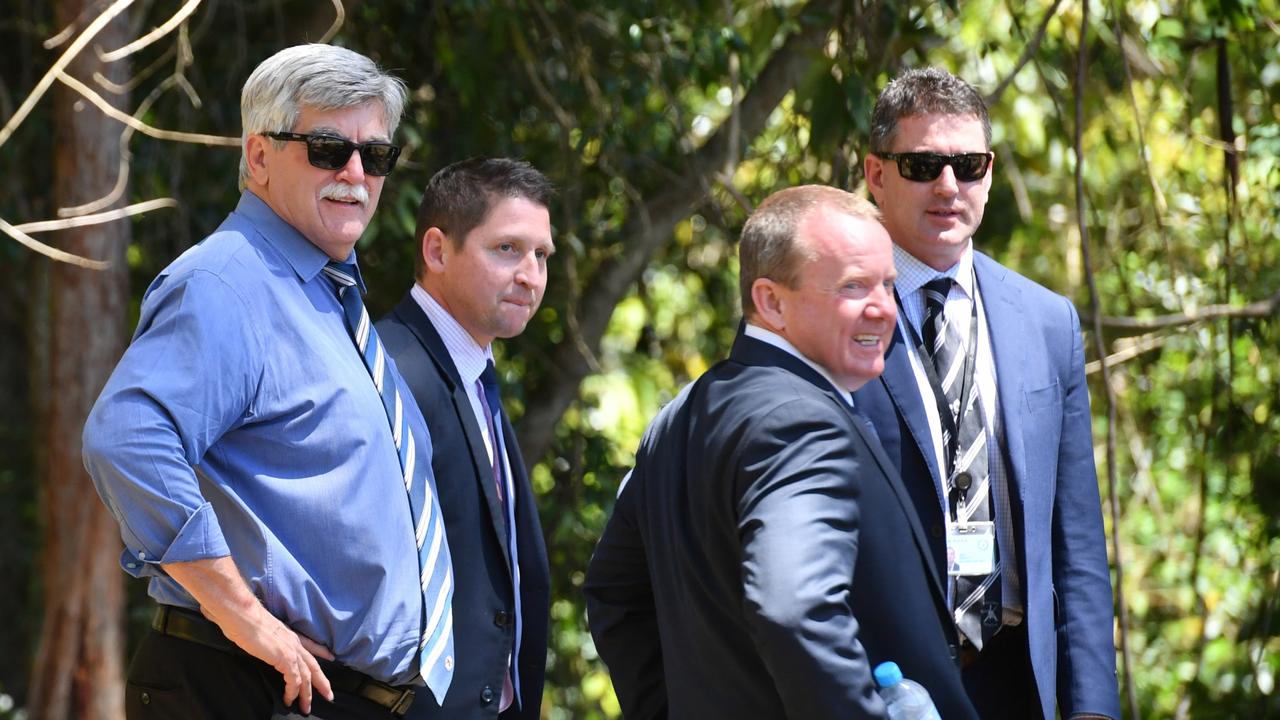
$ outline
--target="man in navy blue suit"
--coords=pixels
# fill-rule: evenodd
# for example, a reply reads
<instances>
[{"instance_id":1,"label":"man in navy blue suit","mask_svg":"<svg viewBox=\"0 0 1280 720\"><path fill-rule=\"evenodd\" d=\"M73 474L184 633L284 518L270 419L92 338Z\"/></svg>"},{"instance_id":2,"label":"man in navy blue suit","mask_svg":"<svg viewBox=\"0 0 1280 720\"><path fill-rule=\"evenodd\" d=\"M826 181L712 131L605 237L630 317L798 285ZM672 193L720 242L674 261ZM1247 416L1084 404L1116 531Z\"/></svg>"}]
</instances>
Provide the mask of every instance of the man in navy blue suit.
<instances>
[{"instance_id":1,"label":"man in navy blue suit","mask_svg":"<svg viewBox=\"0 0 1280 720\"><path fill-rule=\"evenodd\" d=\"M894 331L893 264L890 239L867 200L835 188L803 185L776 192L759 205L743 227L739 251L744 322L727 359L718 363L666 405L648 428L587 572L584 589L591 631L628 720L720 718L842 720L884 718L885 706L873 687L872 668L889 659L927 689L943 718L977 720L950 649L958 644L944 589L909 495L850 400L850 391L874 380L883 367L883 352Z\"/></svg>"},{"instance_id":2,"label":"man in navy blue suit","mask_svg":"<svg viewBox=\"0 0 1280 720\"><path fill-rule=\"evenodd\" d=\"M971 86L943 70L910 70L887 85L875 104L865 175L894 244L899 314L883 375L854 394L857 406L871 418L886 451L900 472L927 533L961 639L958 651L965 687L983 719L1055 717L1055 702L1063 718L1118 718L1112 596L1091 437L1089 404L1078 315L1070 301L1013 272L973 248L991 186L990 124L983 100Z\"/></svg>"},{"instance_id":3,"label":"man in navy blue suit","mask_svg":"<svg viewBox=\"0 0 1280 720\"><path fill-rule=\"evenodd\" d=\"M549 580L548 562L535 500L515 433L501 405L492 345L495 339L519 336L541 303L548 278L548 260L554 249L549 210L554 190L548 179L526 162L504 158L475 158L454 163L438 171L428 183L417 216L416 282L393 311L377 322L377 329L429 424L435 449L432 459L454 570L453 625L457 650L453 682L442 704L419 700L409 708L408 720L536 720L540 715L548 636Z\"/></svg>"}]
</instances>

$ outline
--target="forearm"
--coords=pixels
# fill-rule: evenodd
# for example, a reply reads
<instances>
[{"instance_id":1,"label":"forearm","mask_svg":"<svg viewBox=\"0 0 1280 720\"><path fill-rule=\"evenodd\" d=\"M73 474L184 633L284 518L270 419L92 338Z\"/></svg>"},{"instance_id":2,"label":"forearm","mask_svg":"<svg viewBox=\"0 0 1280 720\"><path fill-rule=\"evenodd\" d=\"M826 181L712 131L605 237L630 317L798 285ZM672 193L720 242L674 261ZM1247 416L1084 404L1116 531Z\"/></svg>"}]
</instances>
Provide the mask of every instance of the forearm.
<instances>
[{"instance_id":1,"label":"forearm","mask_svg":"<svg viewBox=\"0 0 1280 720\"><path fill-rule=\"evenodd\" d=\"M253 627L265 628L279 622L265 610L240 574L232 558L225 556L216 558L162 564L162 569L181 585L199 603L202 613L219 626L231 638L233 633L240 634L241 629Z\"/></svg>"}]
</instances>

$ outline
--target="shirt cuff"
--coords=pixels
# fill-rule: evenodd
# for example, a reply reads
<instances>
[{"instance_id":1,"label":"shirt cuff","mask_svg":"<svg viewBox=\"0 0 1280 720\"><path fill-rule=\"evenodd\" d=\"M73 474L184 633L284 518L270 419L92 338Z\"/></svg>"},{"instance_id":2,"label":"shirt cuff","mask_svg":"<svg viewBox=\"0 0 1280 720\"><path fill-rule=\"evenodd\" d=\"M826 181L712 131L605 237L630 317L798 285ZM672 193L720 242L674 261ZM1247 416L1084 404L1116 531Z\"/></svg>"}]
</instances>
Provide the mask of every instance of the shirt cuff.
<instances>
[{"instance_id":1,"label":"shirt cuff","mask_svg":"<svg viewBox=\"0 0 1280 720\"><path fill-rule=\"evenodd\" d=\"M229 556L230 552L211 504L206 502L198 507L187 520L160 557L139 548L126 547L121 557L121 565L127 573L136 577L158 576L164 574L159 565L177 562L185 562Z\"/></svg>"}]
</instances>

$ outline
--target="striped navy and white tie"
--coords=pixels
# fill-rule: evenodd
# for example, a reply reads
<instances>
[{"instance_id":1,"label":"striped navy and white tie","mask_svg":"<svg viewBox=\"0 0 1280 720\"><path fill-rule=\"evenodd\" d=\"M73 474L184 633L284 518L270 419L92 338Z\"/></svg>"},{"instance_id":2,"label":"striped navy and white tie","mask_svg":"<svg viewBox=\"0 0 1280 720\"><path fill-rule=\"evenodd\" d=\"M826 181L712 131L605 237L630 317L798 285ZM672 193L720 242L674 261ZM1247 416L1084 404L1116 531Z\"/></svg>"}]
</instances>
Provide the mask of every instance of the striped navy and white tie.
<instances>
[{"instance_id":1,"label":"striped navy and white tie","mask_svg":"<svg viewBox=\"0 0 1280 720\"><path fill-rule=\"evenodd\" d=\"M946 494L950 499L956 491L956 479L965 473L968 477L963 513L956 518L959 522L979 522L993 520L987 437L976 381L969 379L972 385L965 408L959 408L966 356L963 338L947 320L943 309L954 280L943 276L924 284L925 310L922 341L932 360L958 431L958 451L948 460ZM993 571L986 576L956 576L953 613L956 625L978 650L998 630L1001 604L1000 564L997 556ZM943 446L949 449L952 441L944 425Z\"/></svg>"},{"instance_id":2,"label":"striped navy and white tie","mask_svg":"<svg viewBox=\"0 0 1280 720\"><path fill-rule=\"evenodd\" d=\"M422 633L418 648L418 666L422 677L438 702L442 704L452 678L454 663L454 644L452 618L453 583L451 558L429 462L423 462L418 449L420 444L405 416L402 398L386 366L386 354L361 298L354 265L330 261L323 270L335 285L351 335L384 405L399 458L411 510L420 570L420 584L423 592Z\"/></svg>"}]
</instances>

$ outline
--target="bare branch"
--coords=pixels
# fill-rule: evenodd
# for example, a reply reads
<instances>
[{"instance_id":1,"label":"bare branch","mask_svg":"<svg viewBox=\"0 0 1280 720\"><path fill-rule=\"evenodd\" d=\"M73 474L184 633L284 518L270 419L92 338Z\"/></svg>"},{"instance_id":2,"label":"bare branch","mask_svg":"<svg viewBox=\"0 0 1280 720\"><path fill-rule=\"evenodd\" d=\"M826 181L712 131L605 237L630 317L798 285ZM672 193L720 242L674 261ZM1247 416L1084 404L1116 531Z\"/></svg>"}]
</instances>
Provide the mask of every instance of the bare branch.
<instances>
[{"instance_id":1,"label":"bare branch","mask_svg":"<svg viewBox=\"0 0 1280 720\"><path fill-rule=\"evenodd\" d=\"M1220 318L1264 318L1280 315L1280 290L1269 298L1259 300L1240 306L1225 304L1210 305L1195 311L1158 315L1144 318L1130 317L1103 316L1100 323L1103 327L1141 332L1185 326Z\"/></svg>"},{"instance_id":2,"label":"bare branch","mask_svg":"<svg viewBox=\"0 0 1280 720\"><path fill-rule=\"evenodd\" d=\"M32 238L0 217L0 231L8 235L30 249L54 260L94 270L104 270L110 267L110 263L86 258L51 247Z\"/></svg>"},{"instance_id":3,"label":"bare branch","mask_svg":"<svg viewBox=\"0 0 1280 720\"><path fill-rule=\"evenodd\" d=\"M26 117L48 89L56 78L64 73L65 69L86 45L112 20L129 6L135 0L116 0L86 28L49 69L32 90L22 104L0 131L0 147L4 144Z\"/></svg>"},{"instance_id":4,"label":"bare branch","mask_svg":"<svg viewBox=\"0 0 1280 720\"><path fill-rule=\"evenodd\" d=\"M1167 336L1151 334L1131 339L1125 346L1104 358L1108 369L1163 346ZM1085 366L1085 374L1093 374L1102 370L1103 359L1088 362Z\"/></svg>"},{"instance_id":5,"label":"bare branch","mask_svg":"<svg viewBox=\"0 0 1280 720\"><path fill-rule=\"evenodd\" d=\"M194 143L213 146L240 147L241 138L164 130L155 128L130 115L115 108L91 88L73 77L63 72L59 72L56 78L89 100L105 114L146 135L163 140Z\"/></svg>"},{"instance_id":6,"label":"bare branch","mask_svg":"<svg viewBox=\"0 0 1280 720\"><path fill-rule=\"evenodd\" d=\"M335 18L332 24L321 37L318 42L323 43L327 43L339 30L345 22L345 10L341 0L331 0L335 10Z\"/></svg>"},{"instance_id":7,"label":"bare branch","mask_svg":"<svg viewBox=\"0 0 1280 720\"><path fill-rule=\"evenodd\" d=\"M177 202L171 198L160 198L134 204L121 208L105 212L88 215L81 215L65 219L30 222L12 226L15 230L26 233L34 233L54 231L99 224L163 208L173 208L178 206Z\"/></svg>"},{"instance_id":8,"label":"bare branch","mask_svg":"<svg viewBox=\"0 0 1280 720\"><path fill-rule=\"evenodd\" d=\"M1126 568L1120 536L1120 502L1118 492L1117 448L1116 444L1117 400L1101 327L1102 304L1092 260L1086 215L1086 198L1084 182L1085 156L1083 150L1084 102L1088 57L1089 3L1085 1L1082 5L1077 48L1074 103L1073 143L1075 154L1074 183L1081 251L1092 311L1094 315L1093 329L1099 357L1098 368L1102 376L1107 417L1105 438L1106 494L1111 521L1111 541L1115 574L1114 598L1118 617L1121 686L1126 691L1131 717L1138 717L1130 638L1131 629L1124 581Z\"/></svg>"},{"instance_id":9,"label":"bare branch","mask_svg":"<svg viewBox=\"0 0 1280 720\"><path fill-rule=\"evenodd\" d=\"M1041 23L1030 43L1028 43L1013 69L985 99L987 106L996 105L1003 93L1021 70L1034 55L1045 37L1048 25L1055 15L1061 0L1054 0L1053 5L1047 10Z\"/></svg>"},{"instance_id":10,"label":"bare branch","mask_svg":"<svg viewBox=\"0 0 1280 720\"><path fill-rule=\"evenodd\" d=\"M104 63L113 63L143 49L168 34L194 12L202 0L188 0L179 10L164 23L148 33L123 47L107 52L98 51L99 59Z\"/></svg>"},{"instance_id":11,"label":"bare branch","mask_svg":"<svg viewBox=\"0 0 1280 720\"><path fill-rule=\"evenodd\" d=\"M102 197L80 205L70 207L58 208L57 215L61 218L74 217L96 212L117 202L123 195L127 186L128 174L130 165L128 155L122 152L118 168L117 181L112 189Z\"/></svg>"}]
</instances>

